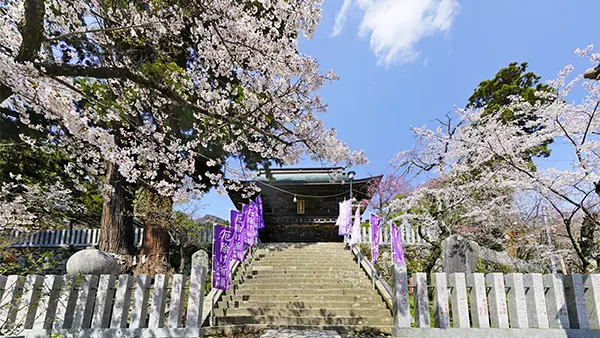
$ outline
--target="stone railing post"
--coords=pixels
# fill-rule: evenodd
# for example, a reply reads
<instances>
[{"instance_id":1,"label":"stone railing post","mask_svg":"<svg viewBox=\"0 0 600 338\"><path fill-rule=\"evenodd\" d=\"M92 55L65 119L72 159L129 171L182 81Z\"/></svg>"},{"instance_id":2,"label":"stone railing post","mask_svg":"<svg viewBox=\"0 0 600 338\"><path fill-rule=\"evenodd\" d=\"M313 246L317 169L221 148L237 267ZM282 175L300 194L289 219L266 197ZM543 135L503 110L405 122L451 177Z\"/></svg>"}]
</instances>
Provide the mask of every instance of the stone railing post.
<instances>
[{"instance_id":1,"label":"stone railing post","mask_svg":"<svg viewBox=\"0 0 600 338\"><path fill-rule=\"evenodd\" d=\"M583 277L581 274L572 274L570 275L564 275L563 279L570 326L573 329L589 329L590 325L586 306L585 291Z\"/></svg>"},{"instance_id":2,"label":"stone railing post","mask_svg":"<svg viewBox=\"0 0 600 338\"><path fill-rule=\"evenodd\" d=\"M206 275L206 267L199 265L194 265L191 272L190 279L189 294L186 321L186 327L199 328L202 324L202 318L204 295L204 286Z\"/></svg>"},{"instance_id":3,"label":"stone railing post","mask_svg":"<svg viewBox=\"0 0 600 338\"><path fill-rule=\"evenodd\" d=\"M549 320L549 324L550 328L561 328L566 329L570 328L569 317L567 310L567 308L563 283L563 274L547 274L543 276L544 287L548 289L546 293L546 300L547 312Z\"/></svg>"},{"instance_id":4,"label":"stone railing post","mask_svg":"<svg viewBox=\"0 0 600 338\"><path fill-rule=\"evenodd\" d=\"M411 328L411 317L409 305L408 282L406 264L395 264L392 278L393 288L393 318L394 322L392 335L396 335L400 328Z\"/></svg>"},{"instance_id":5,"label":"stone railing post","mask_svg":"<svg viewBox=\"0 0 600 338\"><path fill-rule=\"evenodd\" d=\"M435 273L431 275L431 283L434 287L433 299L434 317L434 323L435 327L440 328L450 328L450 317L448 301L449 296L448 291L447 281L447 277L446 273Z\"/></svg>"},{"instance_id":6,"label":"stone railing post","mask_svg":"<svg viewBox=\"0 0 600 338\"><path fill-rule=\"evenodd\" d=\"M473 327L478 328L490 328L488 306L485 277L482 273L467 274L467 285L471 288L469 293L470 305L472 317Z\"/></svg>"},{"instance_id":7,"label":"stone railing post","mask_svg":"<svg viewBox=\"0 0 600 338\"><path fill-rule=\"evenodd\" d=\"M413 276L413 280L415 285L414 294L414 303L415 323L417 327L428 328L431 326L430 321L429 302L427 284L427 277L426 273L415 273Z\"/></svg>"},{"instance_id":8,"label":"stone railing post","mask_svg":"<svg viewBox=\"0 0 600 338\"><path fill-rule=\"evenodd\" d=\"M587 289L586 296L586 303L589 311L590 325L591 329L600 330L600 274L592 274L587 276L586 274L584 284Z\"/></svg>"}]
</instances>

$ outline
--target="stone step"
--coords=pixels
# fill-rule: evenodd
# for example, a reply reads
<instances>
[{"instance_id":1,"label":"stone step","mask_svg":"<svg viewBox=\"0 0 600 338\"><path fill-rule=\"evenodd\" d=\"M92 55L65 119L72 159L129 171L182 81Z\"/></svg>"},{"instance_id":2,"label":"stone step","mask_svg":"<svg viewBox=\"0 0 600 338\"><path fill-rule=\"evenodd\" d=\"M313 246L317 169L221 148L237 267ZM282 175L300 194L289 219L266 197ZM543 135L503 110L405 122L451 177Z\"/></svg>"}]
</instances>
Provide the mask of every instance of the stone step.
<instances>
[{"instance_id":1,"label":"stone step","mask_svg":"<svg viewBox=\"0 0 600 338\"><path fill-rule=\"evenodd\" d=\"M225 310L226 316L254 316L258 315L265 316L276 316L289 317L293 316L308 317L386 317L390 317L391 313L388 309L368 308L326 308L316 309L294 308L277 308L250 307L246 308L233 308Z\"/></svg>"},{"instance_id":2,"label":"stone step","mask_svg":"<svg viewBox=\"0 0 600 338\"><path fill-rule=\"evenodd\" d=\"M243 296L244 295L262 295L262 294L275 296L292 294L294 295L299 294L303 294L307 292L306 290L296 289L245 289L241 287L235 291L235 295ZM312 294L319 295L323 294L324 295L379 295L376 290L360 288L362 289L352 289L343 288L339 289L313 289L309 292Z\"/></svg>"},{"instance_id":3,"label":"stone step","mask_svg":"<svg viewBox=\"0 0 600 338\"><path fill-rule=\"evenodd\" d=\"M276 250L268 250L260 249L256 251L255 255L265 255L263 254L271 255L269 254L278 255L285 255L302 254L313 255L323 253L323 254L342 255L346 255L350 256L349 250L342 248L308 248L304 249L298 249Z\"/></svg>"},{"instance_id":4,"label":"stone step","mask_svg":"<svg viewBox=\"0 0 600 338\"><path fill-rule=\"evenodd\" d=\"M244 285L248 284L251 285L262 284L285 285L305 284L318 285L322 284L331 285L339 285L342 289L346 284L355 285L371 285L363 278L355 278L351 277L339 278L319 278L313 277L315 278L253 278L244 280L240 285Z\"/></svg>"},{"instance_id":5,"label":"stone step","mask_svg":"<svg viewBox=\"0 0 600 338\"><path fill-rule=\"evenodd\" d=\"M317 257L321 256L334 257L344 257L348 258L352 257L349 251L336 249L331 250L302 250L276 251L260 251L255 254L255 257Z\"/></svg>"},{"instance_id":6,"label":"stone step","mask_svg":"<svg viewBox=\"0 0 600 338\"><path fill-rule=\"evenodd\" d=\"M381 335L390 335L392 329L391 325L366 326L364 325L291 325L269 324L246 324L242 325L228 325L208 327L204 328L204 336L225 337L239 337L251 335L259 335L263 333L267 330L299 330L304 331L319 330L336 331L342 333L355 333L359 333L363 332L368 333L363 337L371 337Z\"/></svg>"},{"instance_id":7,"label":"stone step","mask_svg":"<svg viewBox=\"0 0 600 338\"><path fill-rule=\"evenodd\" d=\"M305 251L291 252L287 251L279 252L274 251L260 252L254 255L257 257L288 257L292 258L315 257L321 257L325 256L330 257L338 257L351 258L352 256L349 251L336 250L334 251L329 251L325 252L317 251L319 252L311 251Z\"/></svg>"},{"instance_id":8,"label":"stone step","mask_svg":"<svg viewBox=\"0 0 600 338\"><path fill-rule=\"evenodd\" d=\"M354 262L347 260L342 261L322 260L301 260L297 261L291 260L284 259L280 260L258 260L252 263L253 266L263 266L267 265L272 266L290 266L309 267L313 267L317 269L322 266L327 267L341 267L358 266Z\"/></svg>"},{"instance_id":9,"label":"stone step","mask_svg":"<svg viewBox=\"0 0 600 338\"><path fill-rule=\"evenodd\" d=\"M215 317L217 325L256 324L266 323L271 324L296 325L362 325L366 326L379 325L392 325L392 320L391 316L383 317L337 317L315 316L279 316L257 315L250 315L248 316L223 316Z\"/></svg>"},{"instance_id":10,"label":"stone step","mask_svg":"<svg viewBox=\"0 0 600 338\"><path fill-rule=\"evenodd\" d=\"M282 274L350 274L360 274L361 276L366 275L364 271L356 266L352 267L342 268L344 269L336 268L325 268L321 267L317 268L311 268L297 267L293 268L285 267L275 267L271 266L267 267L258 267L254 266L244 270L248 274L252 274L256 275L259 274L263 275Z\"/></svg>"},{"instance_id":11,"label":"stone step","mask_svg":"<svg viewBox=\"0 0 600 338\"><path fill-rule=\"evenodd\" d=\"M362 302L377 301L383 303L383 298L379 295L333 295L311 294L290 294L277 296L276 298L271 295L259 294L254 294L248 295L235 295L230 299L233 301L262 302L274 301L273 300L289 302L325 301L329 301L334 302L338 301L353 302Z\"/></svg>"},{"instance_id":12,"label":"stone step","mask_svg":"<svg viewBox=\"0 0 600 338\"><path fill-rule=\"evenodd\" d=\"M363 271L357 265L353 264L343 266L337 265L324 266L326 265L313 266L305 265L307 266L299 265L282 266L280 265L264 265L254 264L249 266L247 270L250 271L271 271L275 270L284 271L305 271L309 272L330 271Z\"/></svg>"},{"instance_id":13,"label":"stone step","mask_svg":"<svg viewBox=\"0 0 600 338\"><path fill-rule=\"evenodd\" d=\"M387 309L386 304L382 301L355 301L351 300L331 301L316 300L290 301L284 301L271 297L271 299L264 301L244 301L222 300L216 303L219 309L240 308L253 308L257 307L262 308L299 308L306 309L341 308L368 308Z\"/></svg>"},{"instance_id":14,"label":"stone step","mask_svg":"<svg viewBox=\"0 0 600 338\"><path fill-rule=\"evenodd\" d=\"M359 281L353 284L351 283L314 283L316 284L308 283L274 283L264 282L258 283L244 282L239 285L237 281L233 284L237 286L237 289L241 289L252 290L256 289L260 290L283 289L302 289L306 292L312 289L337 289L341 288L356 289L361 289L370 287L371 284L365 281Z\"/></svg>"},{"instance_id":15,"label":"stone step","mask_svg":"<svg viewBox=\"0 0 600 338\"><path fill-rule=\"evenodd\" d=\"M268 273L264 271L260 272L253 272L247 273L242 276L245 279L267 279L278 278L276 279L286 278L294 280L305 278L320 278L325 279L334 278L338 279L347 278L365 278L365 273L361 271L339 271L335 272L331 271L319 272L321 271L303 272L295 272L293 271ZM235 277L241 277L239 275Z\"/></svg>"}]
</instances>

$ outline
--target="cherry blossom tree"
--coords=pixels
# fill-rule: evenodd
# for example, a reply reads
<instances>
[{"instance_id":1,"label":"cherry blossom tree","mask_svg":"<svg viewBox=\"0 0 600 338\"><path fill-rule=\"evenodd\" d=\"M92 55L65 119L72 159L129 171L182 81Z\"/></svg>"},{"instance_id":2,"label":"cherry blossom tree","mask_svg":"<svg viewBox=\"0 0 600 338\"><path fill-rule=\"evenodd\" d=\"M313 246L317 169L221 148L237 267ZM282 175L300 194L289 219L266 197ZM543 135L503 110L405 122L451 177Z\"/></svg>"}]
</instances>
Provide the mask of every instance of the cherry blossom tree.
<instances>
[{"instance_id":1,"label":"cherry blossom tree","mask_svg":"<svg viewBox=\"0 0 600 338\"><path fill-rule=\"evenodd\" d=\"M3 113L20 120L31 128L37 128L31 115L39 115L53 122L64 138L63 145L77 167L85 168L85 176L105 176L104 187L106 198L103 220L104 248L119 250L127 240L119 229L130 225L118 223L122 214L131 211L123 201L131 198L131 188L141 184L147 189L148 205L165 210L190 195L206 189L208 185L222 185L226 174L235 180L259 160L295 165L306 152L314 160L351 165L366 161L362 152L352 152L316 116L327 108L315 92L328 81L337 79L332 72L322 73L315 59L298 51L298 35L300 31L310 38L320 20L321 1L290 1L284 0L254 1L199 1L119 2L55 0L5 0L0 8L0 100ZM158 242L163 243L167 217L152 217L152 210L148 210L149 222L145 242L157 239L152 233L158 231ZM149 254L165 247L144 242ZM197 170L215 166L227 170ZM222 156L210 157L215 147ZM116 249L109 246L110 242L117 243Z\"/></svg>"},{"instance_id":2,"label":"cherry blossom tree","mask_svg":"<svg viewBox=\"0 0 600 338\"><path fill-rule=\"evenodd\" d=\"M390 208L391 202L395 199L404 197L410 192L411 188L410 186L403 177L395 173L390 173L383 176L381 180L373 180L368 184L367 189L370 196L372 196L368 201L368 205L385 221L390 219L391 212Z\"/></svg>"},{"instance_id":3,"label":"cherry blossom tree","mask_svg":"<svg viewBox=\"0 0 600 338\"><path fill-rule=\"evenodd\" d=\"M426 172L436 175L444 184L417 188L413 194L395 203L394 208L402 212L404 218L416 220L426 227L436 229L439 233L452 232L447 219L441 216L451 210L463 209L462 216L483 225L491 226L499 218L510 217L519 212L514 196L537 196L557 214L571 245L571 250L579 260L579 270L589 272L598 270L598 257L588 254L592 251L598 252L598 240L588 238L597 233L600 223L597 213L600 201L600 117L598 112L600 85L595 82L581 82L582 76L578 75L569 80L574 67L568 66L558 74L558 79L547 82L554 90L536 92L540 99L535 104L514 96L508 108L517 115L536 117L527 121L529 133L525 133L519 124L502 121L485 114L486 106L479 109L458 109L454 118L450 118L435 129L412 128L419 140L412 150L399 153L396 157L396 165L414 174ZM559 162L552 156L546 160L537 158L533 166L525 151L539 144L546 144L550 139L561 146L562 155ZM420 214L411 211L433 197L436 202L432 207L432 212ZM586 57L595 65L600 59L600 54L592 53L592 46L575 52ZM586 95L581 100L575 101L568 96L579 82ZM464 219L457 224L464 224Z\"/></svg>"}]
</instances>

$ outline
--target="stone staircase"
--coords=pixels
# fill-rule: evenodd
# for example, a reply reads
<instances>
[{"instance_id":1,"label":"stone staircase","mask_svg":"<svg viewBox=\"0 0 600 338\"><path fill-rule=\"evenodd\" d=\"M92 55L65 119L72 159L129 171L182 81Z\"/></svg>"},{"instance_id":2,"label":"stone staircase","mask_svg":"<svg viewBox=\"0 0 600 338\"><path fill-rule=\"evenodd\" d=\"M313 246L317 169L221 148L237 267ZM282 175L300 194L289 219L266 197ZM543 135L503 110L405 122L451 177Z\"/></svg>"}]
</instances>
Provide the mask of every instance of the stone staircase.
<instances>
[{"instance_id":1,"label":"stone staircase","mask_svg":"<svg viewBox=\"0 0 600 338\"><path fill-rule=\"evenodd\" d=\"M262 331L268 329L336 330L340 332L350 332L357 331L373 333L390 333L392 324L392 316L383 299L372 287L371 282L363 270L358 267L349 251L345 249L343 243L270 243L259 245L253 252L251 257L235 275L232 289L226 292L218 303L215 312L215 325L207 329L206 334L238 334Z\"/></svg>"}]
</instances>

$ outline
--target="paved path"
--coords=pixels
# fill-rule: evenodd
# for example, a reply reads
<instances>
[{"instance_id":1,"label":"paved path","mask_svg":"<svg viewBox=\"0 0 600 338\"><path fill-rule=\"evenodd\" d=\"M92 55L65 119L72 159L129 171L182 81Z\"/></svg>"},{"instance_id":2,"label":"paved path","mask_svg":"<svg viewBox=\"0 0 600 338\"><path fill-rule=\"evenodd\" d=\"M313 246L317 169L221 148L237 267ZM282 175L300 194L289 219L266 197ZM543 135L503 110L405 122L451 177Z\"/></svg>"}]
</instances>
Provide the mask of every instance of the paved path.
<instances>
[{"instance_id":1,"label":"paved path","mask_svg":"<svg viewBox=\"0 0 600 338\"><path fill-rule=\"evenodd\" d=\"M312 331L290 330L269 330L263 335L259 338L343 338L335 331Z\"/></svg>"}]
</instances>

